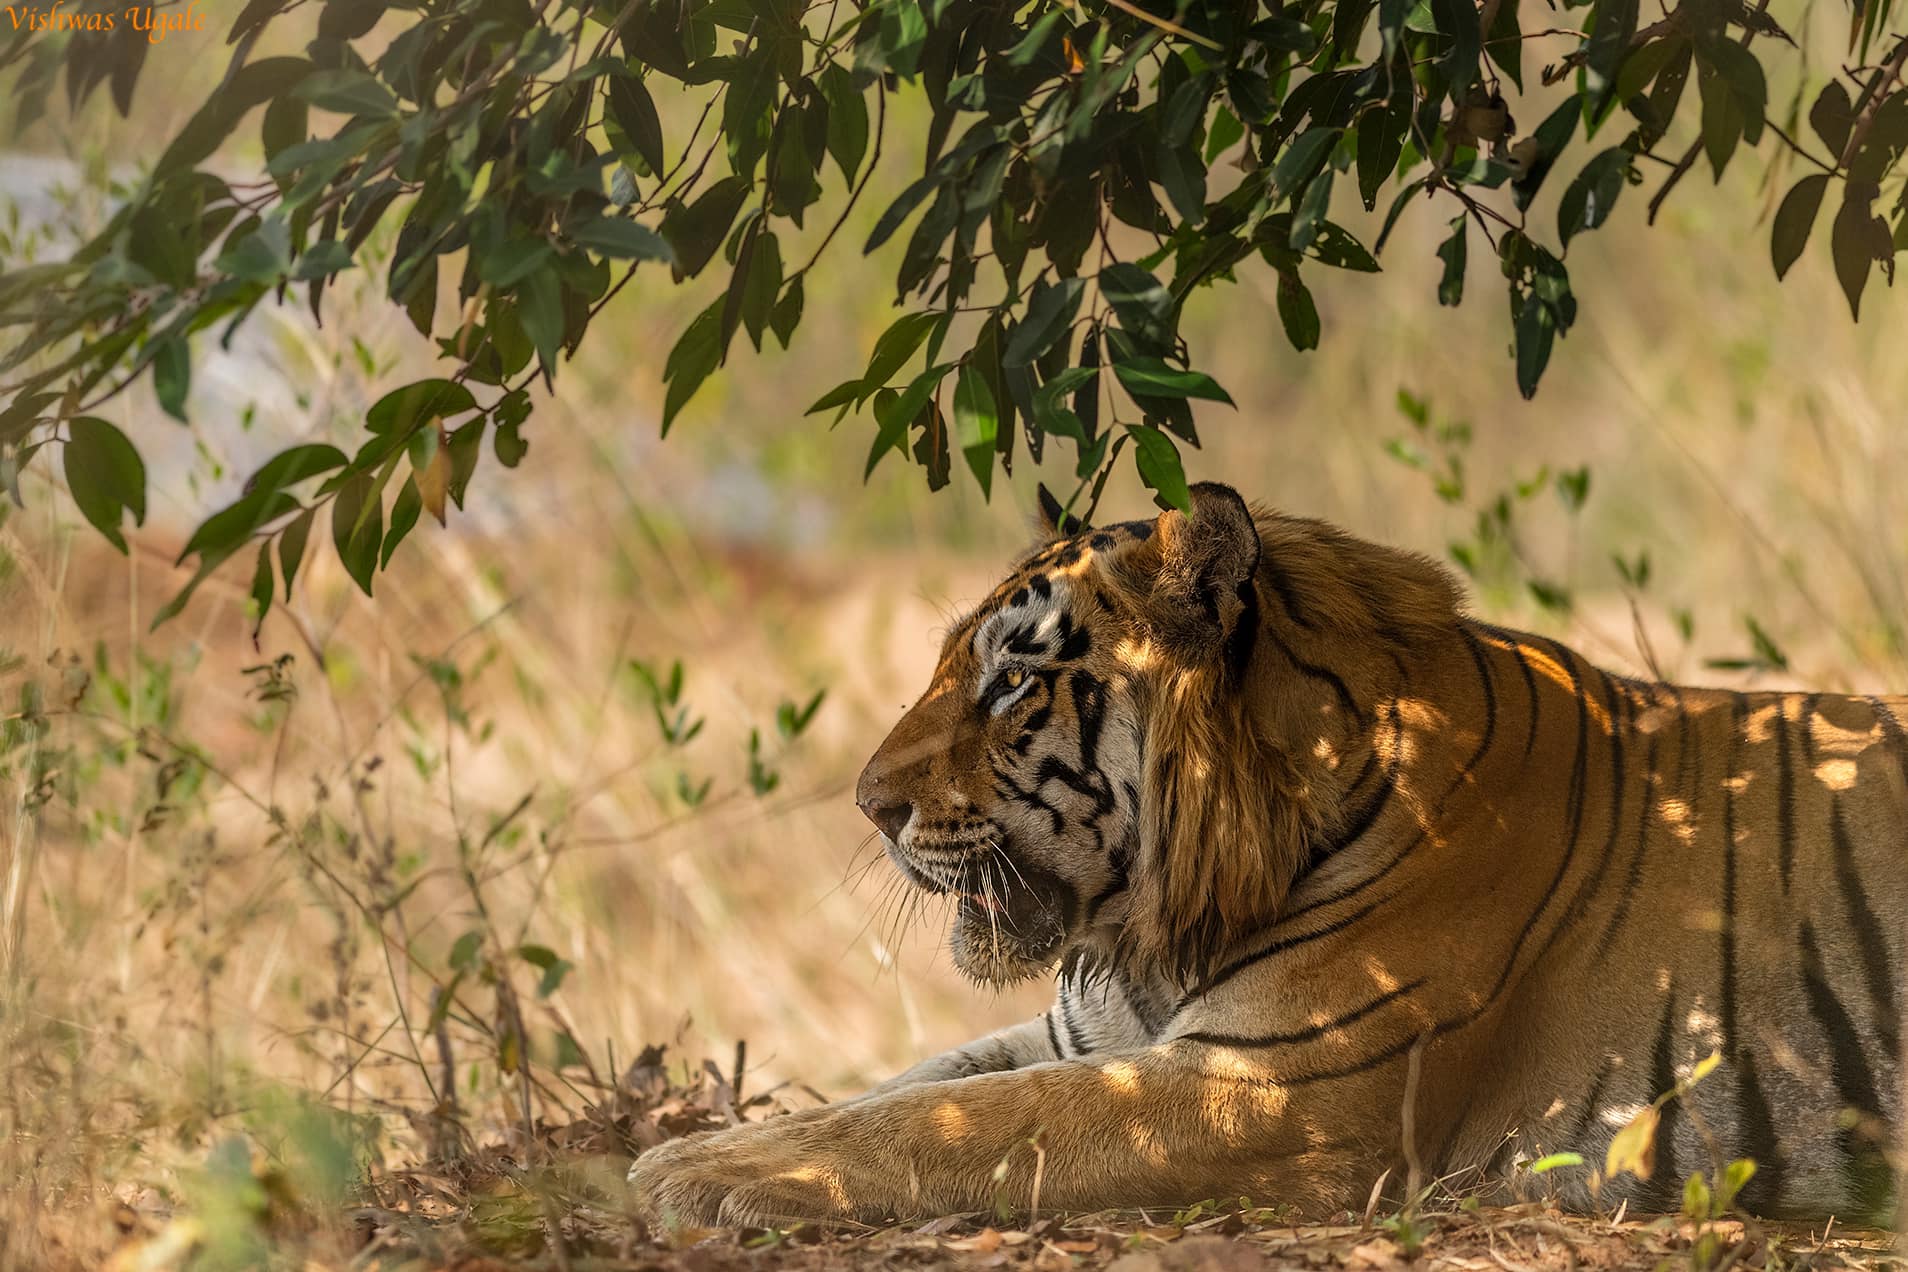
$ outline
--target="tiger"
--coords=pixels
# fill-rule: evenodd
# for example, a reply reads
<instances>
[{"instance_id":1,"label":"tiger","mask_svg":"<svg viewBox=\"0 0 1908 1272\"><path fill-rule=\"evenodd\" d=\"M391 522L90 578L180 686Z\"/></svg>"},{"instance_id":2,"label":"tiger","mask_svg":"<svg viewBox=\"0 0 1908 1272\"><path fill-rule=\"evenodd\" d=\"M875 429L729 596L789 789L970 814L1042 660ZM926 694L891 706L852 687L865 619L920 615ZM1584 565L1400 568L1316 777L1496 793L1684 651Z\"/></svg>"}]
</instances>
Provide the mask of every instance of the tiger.
<instances>
[{"instance_id":1,"label":"tiger","mask_svg":"<svg viewBox=\"0 0 1908 1272\"><path fill-rule=\"evenodd\" d=\"M1061 534L1034 551L947 635L932 681L861 772L854 796L908 882L952 900L951 960L983 986L1054 976L1054 1003L1040 1015L925 1061L854 1099L656 1146L629 1169L637 1211L655 1223L756 1225L812 1220L874 1222L1020 1206L1077 1212L1243 1198L1318 1215L1362 1208L1379 1187L1541 1193L1569 1210L1677 1211L1688 1175L1754 1162L1734 1205L1753 1215L1885 1221L1901 1188L1903 970L1908 934L1908 699L1692 688L1610 674L1559 641L1478 621L1444 566L1312 520L1251 507L1227 485L1192 487L1189 512ZM1627 1169L1605 1170L1613 1139L1628 1128Z\"/></svg>"}]
</instances>

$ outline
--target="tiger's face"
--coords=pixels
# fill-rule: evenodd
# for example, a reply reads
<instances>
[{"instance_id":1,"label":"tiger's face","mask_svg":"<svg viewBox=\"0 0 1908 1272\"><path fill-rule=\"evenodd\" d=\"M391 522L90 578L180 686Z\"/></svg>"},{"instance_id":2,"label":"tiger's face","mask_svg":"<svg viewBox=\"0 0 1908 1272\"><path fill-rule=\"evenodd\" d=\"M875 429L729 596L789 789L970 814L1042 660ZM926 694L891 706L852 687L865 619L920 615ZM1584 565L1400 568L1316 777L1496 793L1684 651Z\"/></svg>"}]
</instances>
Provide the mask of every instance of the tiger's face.
<instances>
[{"instance_id":1,"label":"tiger's face","mask_svg":"<svg viewBox=\"0 0 1908 1272\"><path fill-rule=\"evenodd\" d=\"M1142 761L1143 629L1120 588L1109 586L1108 570L1133 567L1155 531L1153 521L1117 525L1055 542L1033 555L948 636L928 690L885 740L858 780L857 803L882 833L891 860L915 886L958 898L949 945L955 965L976 979L1001 985L1037 975L1092 929L1116 918L1134 860Z\"/></svg>"}]
</instances>

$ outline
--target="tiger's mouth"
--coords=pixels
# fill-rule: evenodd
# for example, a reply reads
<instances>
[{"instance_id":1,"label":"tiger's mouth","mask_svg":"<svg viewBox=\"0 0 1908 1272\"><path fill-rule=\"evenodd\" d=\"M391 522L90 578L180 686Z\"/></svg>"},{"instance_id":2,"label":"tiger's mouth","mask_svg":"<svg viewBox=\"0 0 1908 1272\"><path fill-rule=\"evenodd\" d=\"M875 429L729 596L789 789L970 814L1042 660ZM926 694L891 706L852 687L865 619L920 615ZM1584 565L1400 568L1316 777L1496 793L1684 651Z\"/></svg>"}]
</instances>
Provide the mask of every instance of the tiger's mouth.
<instances>
[{"instance_id":1,"label":"tiger's mouth","mask_svg":"<svg viewBox=\"0 0 1908 1272\"><path fill-rule=\"evenodd\" d=\"M1041 976L1055 964L1068 941L1079 906L1074 890L1059 876L1003 852L976 849L951 867L933 868L909 859L905 853L891 850L889 854L910 882L926 891L958 897L949 936L949 951L956 968L977 981L1001 987Z\"/></svg>"}]
</instances>

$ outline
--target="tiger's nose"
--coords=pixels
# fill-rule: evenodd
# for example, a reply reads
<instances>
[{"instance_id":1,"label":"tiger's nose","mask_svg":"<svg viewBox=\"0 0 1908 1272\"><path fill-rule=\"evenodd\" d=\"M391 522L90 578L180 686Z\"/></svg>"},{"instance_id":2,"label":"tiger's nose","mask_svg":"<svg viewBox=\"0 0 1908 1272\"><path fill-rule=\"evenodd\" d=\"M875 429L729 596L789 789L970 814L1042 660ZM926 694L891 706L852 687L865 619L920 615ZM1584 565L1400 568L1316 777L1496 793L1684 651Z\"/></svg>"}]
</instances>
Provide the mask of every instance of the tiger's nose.
<instances>
[{"instance_id":1,"label":"tiger's nose","mask_svg":"<svg viewBox=\"0 0 1908 1272\"><path fill-rule=\"evenodd\" d=\"M910 803L884 804L870 800L861 802L857 805L863 812L892 843L898 844L900 836L911 818L912 808Z\"/></svg>"}]
</instances>

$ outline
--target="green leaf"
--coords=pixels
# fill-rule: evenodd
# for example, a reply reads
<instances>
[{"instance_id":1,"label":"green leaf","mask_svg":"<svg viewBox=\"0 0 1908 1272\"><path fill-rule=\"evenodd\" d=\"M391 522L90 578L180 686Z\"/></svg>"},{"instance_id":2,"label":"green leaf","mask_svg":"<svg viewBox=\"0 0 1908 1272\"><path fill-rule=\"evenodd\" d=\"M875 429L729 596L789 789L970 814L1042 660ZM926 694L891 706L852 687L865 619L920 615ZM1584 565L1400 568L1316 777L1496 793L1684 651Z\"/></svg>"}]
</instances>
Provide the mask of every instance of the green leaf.
<instances>
[{"instance_id":1,"label":"green leaf","mask_svg":"<svg viewBox=\"0 0 1908 1272\"><path fill-rule=\"evenodd\" d=\"M398 113L396 100L378 80L365 72L351 69L316 71L302 79L293 90L294 95L312 106L342 114L394 118Z\"/></svg>"},{"instance_id":2,"label":"green leaf","mask_svg":"<svg viewBox=\"0 0 1908 1272\"><path fill-rule=\"evenodd\" d=\"M554 253L548 242L539 235L506 240L479 258L478 267L480 278L498 288L513 288L524 279L541 270L554 258Z\"/></svg>"},{"instance_id":3,"label":"green leaf","mask_svg":"<svg viewBox=\"0 0 1908 1272\"><path fill-rule=\"evenodd\" d=\"M1728 1212L1734 1205L1740 1194L1756 1173L1757 1164L1753 1159L1743 1158L1733 1160L1728 1163L1718 1184L1714 1200L1718 1215Z\"/></svg>"},{"instance_id":4,"label":"green leaf","mask_svg":"<svg viewBox=\"0 0 1908 1272\"><path fill-rule=\"evenodd\" d=\"M1701 131L1704 150L1719 180L1740 139L1753 145L1760 139L1766 108L1766 88L1761 66L1744 47L1726 38L1714 37L1697 42L1695 49L1702 109Z\"/></svg>"},{"instance_id":5,"label":"green leaf","mask_svg":"<svg viewBox=\"0 0 1908 1272\"><path fill-rule=\"evenodd\" d=\"M534 345L546 374L554 371L558 352L563 340L565 325L561 283L554 271L537 271L523 278L517 290L518 314L525 333Z\"/></svg>"},{"instance_id":6,"label":"green leaf","mask_svg":"<svg viewBox=\"0 0 1908 1272\"><path fill-rule=\"evenodd\" d=\"M651 175L660 176L665 172L664 138L658 113L653 100L642 80L633 76L611 76L606 79L606 106L610 118Z\"/></svg>"},{"instance_id":7,"label":"green leaf","mask_svg":"<svg viewBox=\"0 0 1908 1272\"><path fill-rule=\"evenodd\" d=\"M1527 399L1534 397L1538 383L1549 359L1555 335L1555 323L1548 306L1533 296L1527 296L1514 326L1514 338L1517 382L1521 393Z\"/></svg>"},{"instance_id":8,"label":"green leaf","mask_svg":"<svg viewBox=\"0 0 1908 1272\"><path fill-rule=\"evenodd\" d=\"M678 413L720 363L721 300L719 299L695 319L672 348L665 365L664 378L667 385L661 431L665 437Z\"/></svg>"},{"instance_id":9,"label":"green leaf","mask_svg":"<svg viewBox=\"0 0 1908 1272\"><path fill-rule=\"evenodd\" d=\"M215 261L215 268L247 281L276 282L291 271L289 229L283 218L271 217L231 242Z\"/></svg>"},{"instance_id":10,"label":"green leaf","mask_svg":"<svg viewBox=\"0 0 1908 1272\"><path fill-rule=\"evenodd\" d=\"M1115 362L1114 369L1123 387L1136 396L1162 398L1212 400L1234 406L1233 400L1211 377L1201 372L1173 367L1158 357L1139 357Z\"/></svg>"},{"instance_id":11,"label":"green leaf","mask_svg":"<svg viewBox=\"0 0 1908 1272\"><path fill-rule=\"evenodd\" d=\"M271 553L271 545L269 540L260 543L256 561L253 580L249 592L253 622L252 633L256 642L263 621L270 609L273 600L275 579Z\"/></svg>"},{"instance_id":12,"label":"green leaf","mask_svg":"<svg viewBox=\"0 0 1908 1272\"><path fill-rule=\"evenodd\" d=\"M1582 97L1586 123L1592 126L1602 118L1614 101L1613 88L1636 33L1638 18L1638 0L1600 0L1590 9L1594 17L1594 26L1585 45L1582 75Z\"/></svg>"},{"instance_id":13,"label":"green leaf","mask_svg":"<svg viewBox=\"0 0 1908 1272\"><path fill-rule=\"evenodd\" d=\"M1581 510L1588 497L1591 475L1587 465L1559 472L1554 480L1559 497L1569 512L1575 513Z\"/></svg>"},{"instance_id":14,"label":"green leaf","mask_svg":"<svg viewBox=\"0 0 1908 1272\"><path fill-rule=\"evenodd\" d=\"M343 466L348 460L341 450L328 444L314 443L292 447L272 457L246 483L246 492L282 490L308 478Z\"/></svg>"},{"instance_id":15,"label":"green leaf","mask_svg":"<svg viewBox=\"0 0 1908 1272\"><path fill-rule=\"evenodd\" d=\"M773 233L764 232L757 237L745 260L738 260L737 272L725 302L724 327L732 334L729 304L733 303L735 314L747 332L754 347L758 352L783 280L783 269L778 240Z\"/></svg>"},{"instance_id":16,"label":"green leaf","mask_svg":"<svg viewBox=\"0 0 1908 1272\"><path fill-rule=\"evenodd\" d=\"M1872 202L1878 192L1873 184L1850 180L1847 184L1843 202L1832 225L1831 248L1837 277L1850 306L1852 318L1859 319L1859 307L1867 279L1876 261L1892 255L1893 245L1886 223L1872 214Z\"/></svg>"},{"instance_id":17,"label":"green leaf","mask_svg":"<svg viewBox=\"0 0 1908 1272\"><path fill-rule=\"evenodd\" d=\"M846 181L852 183L866 153L869 136L869 124L866 105L861 90L855 84L853 75L837 63L831 63L818 78L818 86L828 106L826 146Z\"/></svg>"},{"instance_id":18,"label":"green leaf","mask_svg":"<svg viewBox=\"0 0 1908 1272\"><path fill-rule=\"evenodd\" d=\"M1380 273L1380 266L1376 259L1350 232L1333 222L1320 221L1310 251L1313 258L1329 266L1360 272Z\"/></svg>"},{"instance_id":19,"label":"green leaf","mask_svg":"<svg viewBox=\"0 0 1908 1272\"><path fill-rule=\"evenodd\" d=\"M1534 1174L1542 1174L1559 1168L1584 1166L1585 1160L1580 1153L1566 1151L1547 1155L1529 1163L1525 1169Z\"/></svg>"},{"instance_id":20,"label":"green leaf","mask_svg":"<svg viewBox=\"0 0 1908 1272\"><path fill-rule=\"evenodd\" d=\"M162 338L152 359L155 393L162 409L169 415L183 423L187 421L186 404L190 383L190 356L188 343L183 335L174 334Z\"/></svg>"},{"instance_id":21,"label":"green leaf","mask_svg":"<svg viewBox=\"0 0 1908 1272\"><path fill-rule=\"evenodd\" d=\"M314 244L299 255L292 273L294 280L305 281L329 277L351 267L352 258L349 250L345 244L336 240L324 240Z\"/></svg>"},{"instance_id":22,"label":"green leaf","mask_svg":"<svg viewBox=\"0 0 1908 1272\"><path fill-rule=\"evenodd\" d=\"M316 508L309 508L291 522L278 537L280 565L284 580L284 595L289 600L294 580L300 567L316 513Z\"/></svg>"},{"instance_id":23,"label":"green leaf","mask_svg":"<svg viewBox=\"0 0 1908 1272\"><path fill-rule=\"evenodd\" d=\"M691 205L672 204L665 215L661 229L675 253L675 275L679 279L698 276L719 249L749 192L747 184L730 175L715 182Z\"/></svg>"},{"instance_id":24,"label":"green leaf","mask_svg":"<svg viewBox=\"0 0 1908 1272\"><path fill-rule=\"evenodd\" d=\"M1136 466L1143 481L1164 503L1190 514L1190 493L1177 447L1171 438L1153 425L1126 425L1134 441Z\"/></svg>"},{"instance_id":25,"label":"green leaf","mask_svg":"<svg viewBox=\"0 0 1908 1272\"><path fill-rule=\"evenodd\" d=\"M1189 142L1179 147L1160 146L1156 154L1158 178L1175 208L1188 225L1196 225L1204 220L1208 174L1196 148Z\"/></svg>"},{"instance_id":26,"label":"green leaf","mask_svg":"<svg viewBox=\"0 0 1908 1272\"><path fill-rule=\"evenodd\" d=\"M1811 108L1809 118L1811 126L1828 150L1832 158L1838 161L1845 150L1855 122L1856 113L1846 88L1838 79L1831 79L1821 90Z\"/></svg>"},{"instance_id":27,"label":"green leaf","mask_svg":"<svg viewBox=\"0 0 1908 1272\"><path fill-rule=\"evenodd\" d=\"M389 529L384 533L378 560L380 569L387 568L396 549L418 521L422 508L421 496L414 477L406 480L392 506Z\"/></svg>"},{"instance_id":28,"label":"green leaf","mask_svg":"<svg viewBox=\"0 0 1908 1272\"><path fill-rule=\"evenodd\" d=\"M870 390L884 386L907 361L942 321L943 315L930 312L919 312L904 315L893 322L877 340L862 380L858 398L864 398Z\"/></svg>"},{"instance_id":29,"label":"green leaf","mask_svg":"<svg viewBox=\"0 0 1908 1272\"><path fill-rule=\"evenodd\" d=\"M467 387L460 383L442 378L429 378L411 383L384 395L367 411L366 424L368 431L381 436L407 435L415 428L434 418L445 419L476 408L476 401Z\"/></svg>"},{"instance_id":30,"label":"green leaf","mask_svg":"<svg viewBox=\"0 0 1908 1272\"><path fill-rule=\"evenodd\" d=\"M1487 34L1485 50L1491 61L1497 65L1521 92L1523 88L1521 65L1523 38L1519 21L1519 6L1514 3L1501 3L1498 8L1491 30Z\"/></svg>"},{"instance_id":31,"label":"green leaf","mask_svg":"<svg viewBox=\"0 0 1908 1272\"><path fill-rule=\"evenodd\" d=\"M962 366L953 397L957 442L985 497L991 496L991 481L999 420L998 412L990 385L979 368L970 363Z\"/></svg>"},{"instance_id":32,"label":"green leaf","mask_svg":"<svg viewBox=\"0 0 1908 1272\"><path fill-rule=\"evenodd\" d=\"M65 475L73 500L86 520L123 554L130 552L120 528L123 515L130 511L135 525L143 525L146 509L146 474L144 464L132 443L112 424L96 417L82 416L66 420L67 437L62 456Z\"/></svg>"},{"instance_id":33,"label":"green leaf","mask_svg":"<svg viewBox=\"0 0 1908 1272\"><path fill-rule=\"evenodd\" d=\"M1396 102L1381 109L1370 109L1360 116L1357 125L1356 163L1361 202L1368 211L1374 209L1378 190L1395 172L1410 126L1410 96L1405 93L1399 93ZM1503 4L1502 8L1514 10L1515 4Z\"/></svg>"},{"instance_id":34,"label":"green leaf","mask_svg":"<svg viewBox=\"0 0 1908 1272\"><path fill-rule=\"evenodd\" d=\"M1302 352L1317 348L1321 333L1321 324L1311 292L1295 271L1280 271L1277 293L1277 308L1282 325L1294 349Z\"/></svg>"},{"instance_id":35,"label":"green leaf","mask_svg":"<svg viewBox=\"0 0 1908 1272\"><path fill-rule=\"evenodd\" d=\"M667 240L657 232L634 221L618 217L598 217L571 228L569 238L577 245L606 257L626 259L674 262L674 253Z\"/></svg>"},{"instance_id":36,"label":"green leaf","mask_svg":"<svg viewBox=\"0 0 1908 1272\"><path fill-rule=\"evenodd\" d=\"M1143 345L1159 349L1170 349L1175 333L1175 304L1171 294L1152 274L1136 265L1122 262L1109 265L1098 273L1097 282L1102 295L1113 310L1122 329Z\"/></svg>"},{"instance_id":37,"label":"green leaf","mask_svg":"<svg viewBox=\"0 0 1908 1272\"><path fill-rule=\"evenodd\" d=\"M472 930L464 933L454 942L448 957L448 964L451 969L458 972L467 972L475 969L483 942L483 933L479 930Z\"/></svg>"},{"instance_id":38,"label":"green leaf","mask_svg":"<svg viewBox=\"0 0 1908 1272\"><path fill-rule=\"evenodd\" d=\"M348 574L368 597L372 593L372 581L377 567L382 538L382 504L377 479L367 473L354 477L340 488L331 506L331 515L334 546Z\"/></svg>"},{"instance_id":39,"label":"green leaf","mask_svg":"<svg viewBox=\"0 0 1908 1272\"><path fill-rule=\"evenodd\" d=\"M938 174L931 173L912 183L902 191L877 220L863 249L864 255L872 253L886 242L920 203L941 188L942 180Z\"/></svg>"},{"instance_id":40,"label":"green leaf","mask_svg":"<svg viewBox=\"0 0 1908 1272\"><path fill-rule=\"evenodd\" d=\"M804 306L804 283L801 275L797 274L783 289L783 293L770 312L769 325L783 348L787 349L794 333L800 322Z\"/></svg>"},{"instance_id":41,"label":"green leaf","mask_svg":"<svg viewBox=\"0 0 1908 1272\"><path fill-rule=\"evenodd\" d=\"M1076 277L1053 283L1043 279L1034 286L1025 315L1011 330L1002 358L1004 367L1025 366L1044 353L1058 340L1071 324L1084 292L1084 280Z\"/></svg>"},{"instance_id":42,"label":"green leaf","mask_svg":"<svg viewBox=\"0 0 1908 1272\"><path fill-rule=\"evenodd\" d=\"M1334 173L1327 167L1313 179L1296 202L1290 221L1287 244L1295 251L1302 251L1310 247L1329 207L1330 197L1334 181Z\"/></svg>"},{"instance_id":43,"label":"green leaf","mask_svg":"<svg viewBox=\"0 0 1908 1272\"><path fill-rule=\"evenodd\" d=\"M905 452L906 433L929 406L942 377L951 369L951 365L943 364L931 367L914 378L902 392L883 391L875 396L875 412L878 427L876 440L871 450L864 474L865 481L882 457L891 450ZM923 462L932 468L933 452L931 448L925 452Z\"/></svg>"},{"instance_id":44,"label":"green leaf","mask_svg":"<svg viewBox=\"0 0 1908 1272\"><path fill-rule=\"evenodd\" d=\"M1462 300L1467 265L1468 227L1468 213L1460 212L1450 223L1451 233L1437 250L1437 254L1444 263L1443 273L1438 286L1439 304L1446 306L1458 306Z\"/></svg>"},{"instance_id":45,"label":"green leaf","mask_svg":"<svg viewBox=\"0 0 1908 1272\"><path fill-rule=\"evenodd\" d=\"M1566 189L1559 203L1558 228L1561 240L1567 246L1574 235L1582 231L1596 228L1607 220L1627 182L1631 159L1629 152L1621 146L1604 150L1591 159Z\"/></svg>"},{"instance_id":46,"label":"green leaf","mask_svg":"<svg viewBox=\"0 0 1908 1272\"><path fill-rule=\"evenodd\" d=\"M1273 167L1271 182L1275 199L1284 199L1295 195L1308 185L1324 164L1337 140L1341 130L1331 127L1313 127L1302 133L1286 147Z\"/></svg>"},{"instance_id":47,"label":"green leaf","mask_svg":"<svg viewBox=\"0 0 1908 1272\"><path fill-rule=\"evenodd\" d=\"M1771 243L1772 261L1777 278L1782 280L1804 250L1829 182L1829 173L1816 173L1801 178L1784 198L1774 219Z\"/></svg>"}]
</instances>

